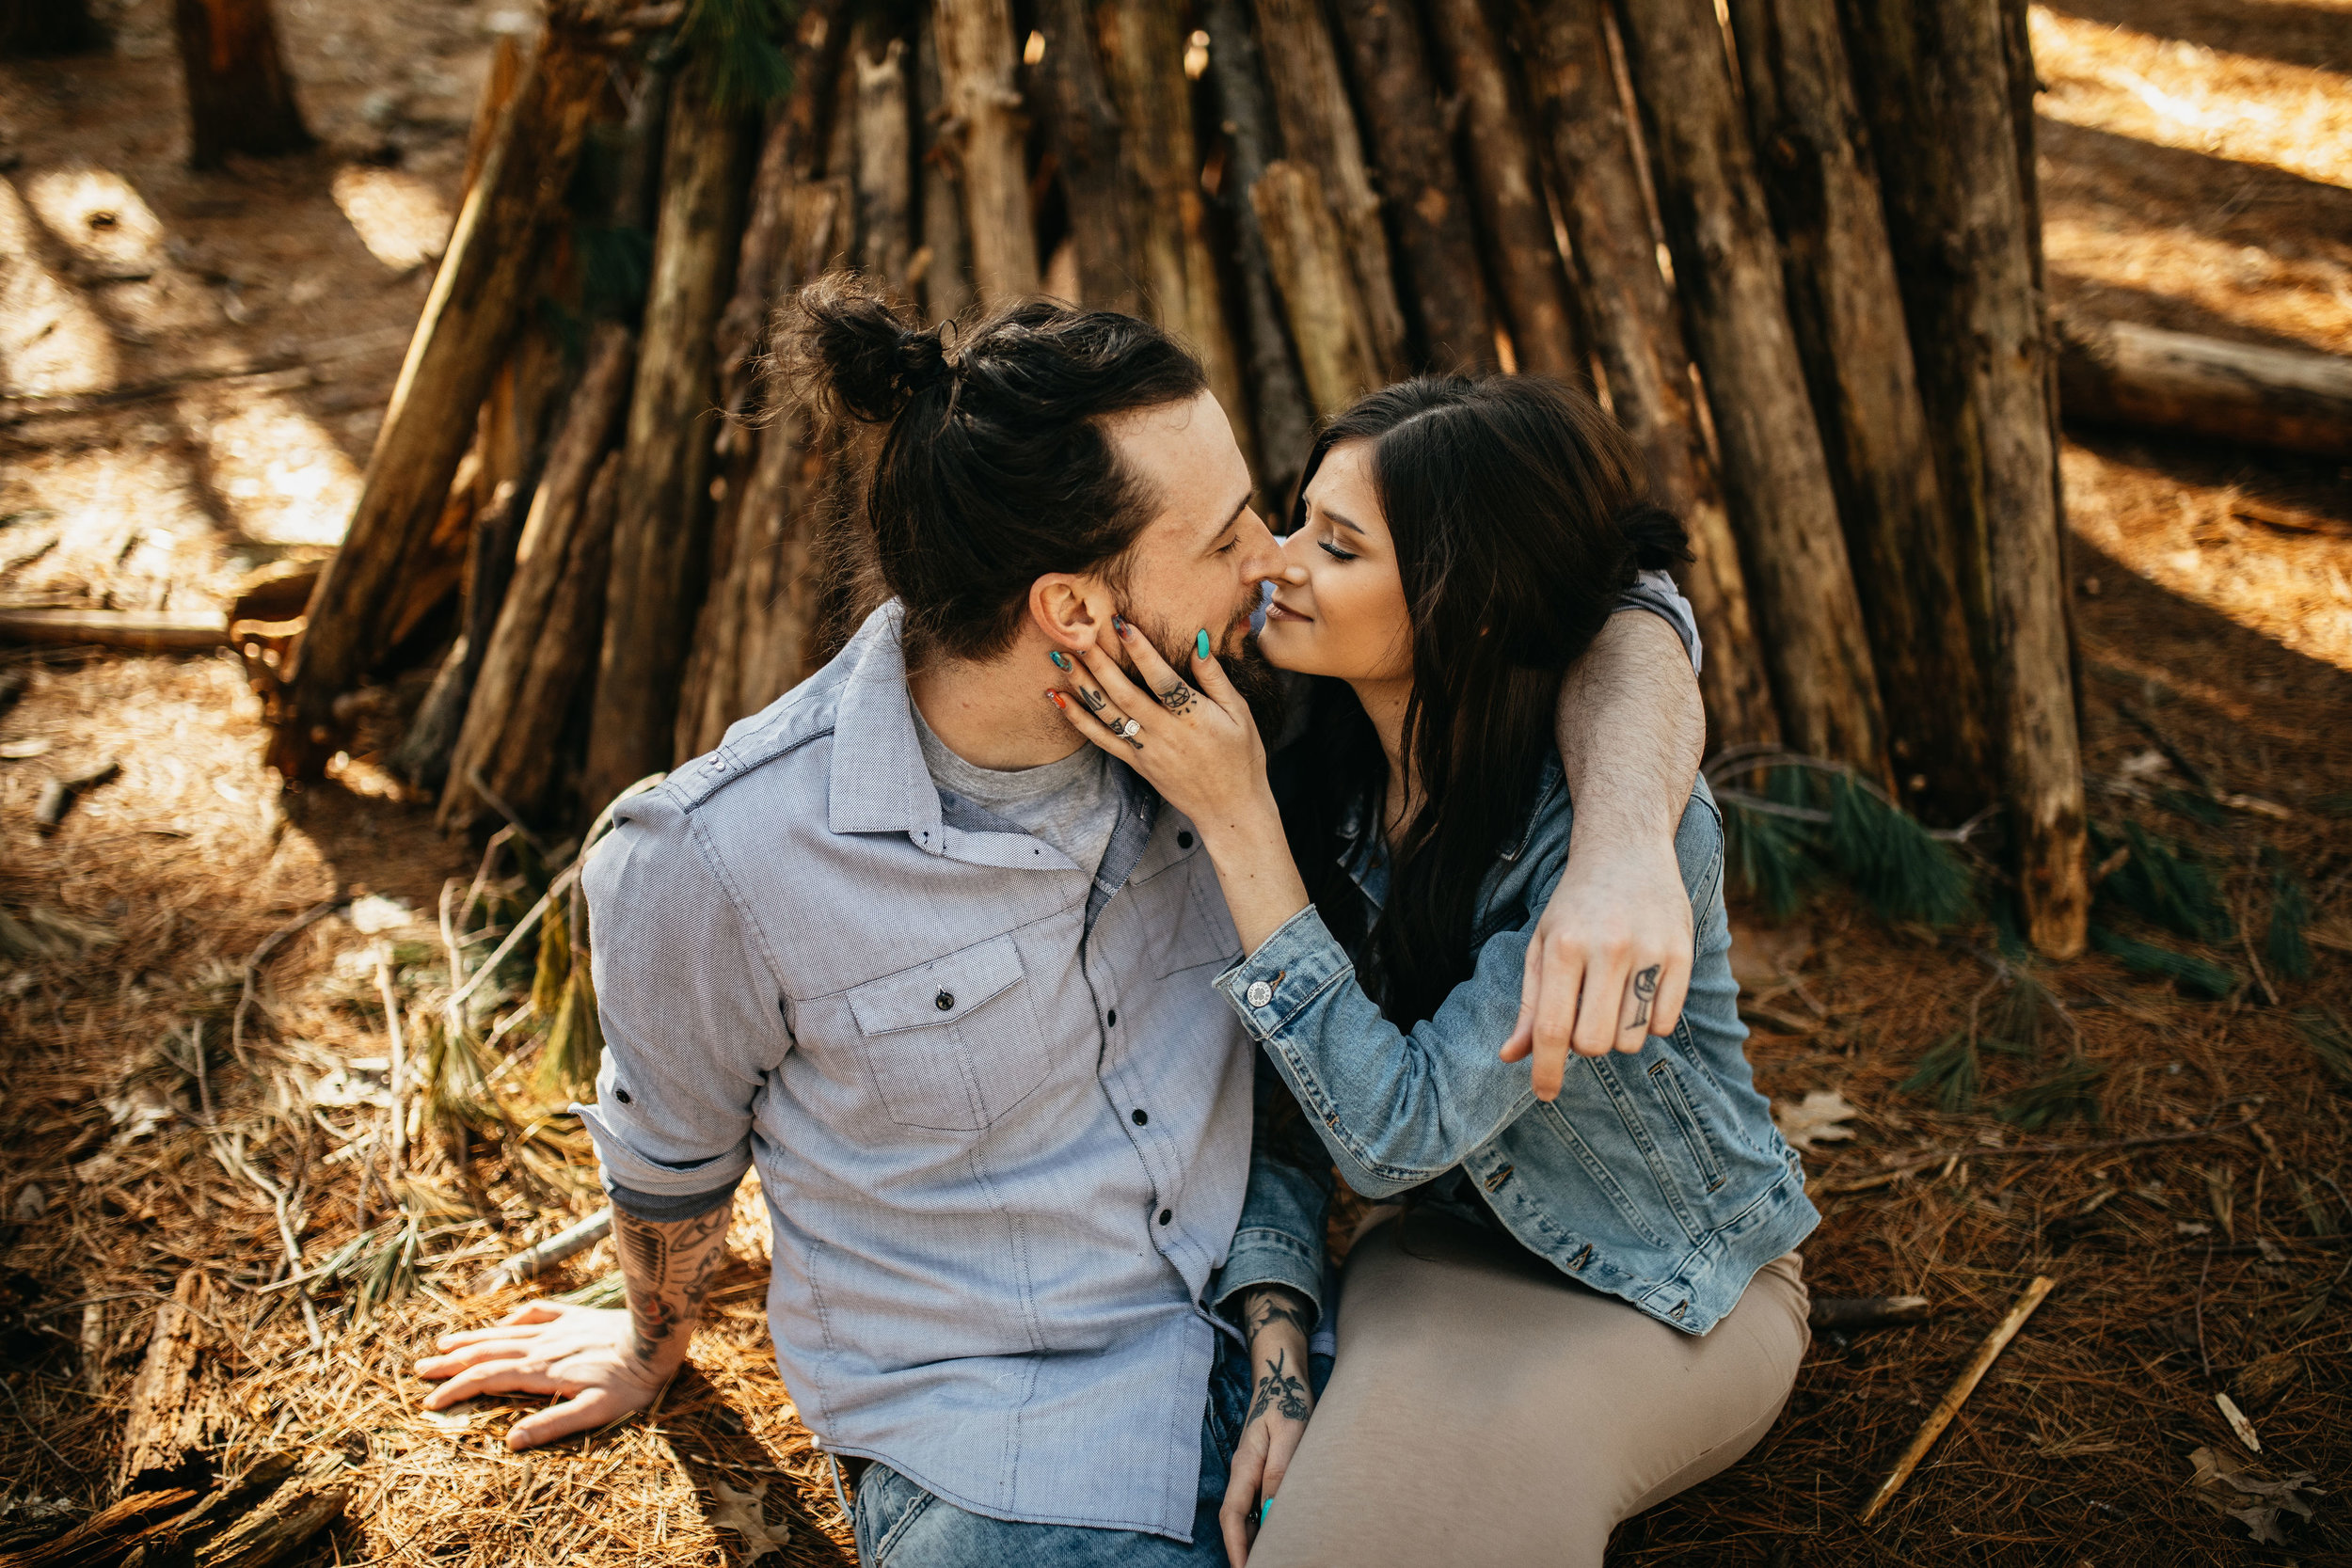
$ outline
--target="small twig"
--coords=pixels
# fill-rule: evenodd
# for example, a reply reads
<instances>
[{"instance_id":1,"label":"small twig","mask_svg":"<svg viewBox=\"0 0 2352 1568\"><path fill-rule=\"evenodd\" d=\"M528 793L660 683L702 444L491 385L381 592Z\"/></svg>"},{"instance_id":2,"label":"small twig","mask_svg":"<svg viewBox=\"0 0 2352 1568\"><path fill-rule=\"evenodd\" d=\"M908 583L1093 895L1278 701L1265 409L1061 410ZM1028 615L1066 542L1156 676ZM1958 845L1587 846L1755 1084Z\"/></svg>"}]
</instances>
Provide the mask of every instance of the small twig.
<instances>
[{"instance_id":1,"label":"small twig","mask_svg":"<svg viewBox=\"0 0 2352 1568\"><path fill-rule=\"evenodd\" d=\"M397 1180L405 1159L406 1142L404 1093L405 1073L405 1041L399 1016L400 1010L387 959L379 953L376 968L377 986L385 1007L389 1047L389 1094L392 1115L390 1180Z\"/></svg>"},{"instance_id":2,"label":"small twig","mask_svg":"<svg viewBox=\"0 0 2352 1568\"><path fill-rule=\"evenodd\" d=\"M507 1284L537 1276L548 1267L590 1248L610 1234L614 1213L609 1205L593 1215L543 1241L510 1257L483 1275L474 1287L474 1294L486 1294Z\"/></svg>"},{"instance_id":3,"label":"small twig","mask_svg":"<svg viewBox=\"0 0 2352 1568\"><path fill-rule=\"evenodd\" d=\"M2118 702L2117 710L2143 733L2188 781L2201 792L2210 798L2217 799L2220 793L2206 775L2192 762L2172 739L2149 718L2129 703Z\"/></svg>"},{"instance_id":4,"label":"small twig","mask_svg":"<svg viewBox=\"0 0 2352 1568\"><path fill-rule=\"evenodd\" d=\"M1952 1420L1995 1358L2051 1291L2056 1282L2048 1276L2037 1276L1981 1342L1972 1360L1932 1410L1892 1471L1879 1486L1862 1514L1861 1523L1868 1524L1910 1476L1942 1432Z\"/></svg>"},{"instance_id":5,"label":"small twig","mask_svg":"<svg viewBox=\"0 0 2352 1568\"><path fill-rule=\"evenodd\" d=\"M501 797L485 779L477 766L469 764L467 769L467 782L484 800L499 813L517 835L544 859L548 853L548 847L542 839L523 823L518 813Z\"/></svg>"},{"instance_id":6,"label":"small twig","mask_svg":"<svg viewBox=\"0 0 2352 1568\"><path fill-rule=\"evenodd\" d=\"M246 962L240 999L232 1017L231 1053L249 1073L252 1069L243 1051L242 1033L246 1013L255 999L255 985L259 969L282 942L327 913L348 903L348 896L344 895L318 904L270 934L254 951Z\"/></svg>"},{"instance_id":7,"label":"small twig","mask_svg":"<svg viewBox=\"0 0 2352 1568\"><path fill-rule=\"evenodd\" d=\"M20 1422L40 1447L51 1454L71 1474L79 1474L75 1467L48 1442L23 1409L12 1387L5 1378L0 1378L0 1389L7 1392Z\"/></svg>"},{"instance_id":8,"label":"small twig","mask_svg":"<svg viewBox=\"0 0 2352 1568\"><path fill-rule=\"evenodd\" d=\"M2208 1383L2212 1381L2212 1370L2202 1323L2202 1299L2208 1279L2213 1252L2213 1244L2209 1240L2193 1303L2193 1323L2203 1373Z\"/></svg>"},{"instance_id":9,"label":"small twig","mask_svg":"<svg viewBox=\"0 0 2352 1568\"><path fill-rule=\"evenodd\" d=\"M203 1034L203 1019L198 1018L191 1022L190 1037L194 1061L194 1070L199 1093L199 1104L204 1127L208 1132L215 1124L215 1115L209 1085L209 1074Z\"/></svg>"},{"instance_id":10,"label":"small twig","mask_svg":"<svg viewBox=\"0 0 2352 1568\"><path fill-rule=\"evenodd\" d=\"M1972 1159L2059 1156L2192 1142L2248 1129L2258 1117L2250 1116L2239 1121L2205 1129L2072 1144L2027 1144L2003 1148L1979 1147L1961 1151L1936 1151L1908 1159L1882 1171L1842 1182L1824 1182L1815 1190L1826 1196L1873 1190L1936 1163L1956 1159L1963 1151Z\"/></svg>"}]
</instances>

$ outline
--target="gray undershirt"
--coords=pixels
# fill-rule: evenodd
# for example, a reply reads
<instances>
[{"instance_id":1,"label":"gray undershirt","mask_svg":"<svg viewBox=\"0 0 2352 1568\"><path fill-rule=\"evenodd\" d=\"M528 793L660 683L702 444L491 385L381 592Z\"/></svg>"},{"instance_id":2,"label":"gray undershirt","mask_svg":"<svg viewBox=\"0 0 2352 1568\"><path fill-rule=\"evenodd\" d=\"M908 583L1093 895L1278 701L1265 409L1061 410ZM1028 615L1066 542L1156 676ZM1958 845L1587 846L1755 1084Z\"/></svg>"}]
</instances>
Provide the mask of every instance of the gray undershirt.
<instances>
[{"instance_id":1,"label":"gray undershirt","mask_svg":"<svg viewBox=\"0 0 2352 1568\"><path fill-rule=\"evenodd\" d=\"M935 784L1050 844L1089 875L1101 865L1122 808L1122 794L1111 774L1109 758L1091 743L1084 743L1070 756L1040 767L1009 770L981 768L960 756L936 736L910 699L922 756Z\"/></svg>"}]
</instances>

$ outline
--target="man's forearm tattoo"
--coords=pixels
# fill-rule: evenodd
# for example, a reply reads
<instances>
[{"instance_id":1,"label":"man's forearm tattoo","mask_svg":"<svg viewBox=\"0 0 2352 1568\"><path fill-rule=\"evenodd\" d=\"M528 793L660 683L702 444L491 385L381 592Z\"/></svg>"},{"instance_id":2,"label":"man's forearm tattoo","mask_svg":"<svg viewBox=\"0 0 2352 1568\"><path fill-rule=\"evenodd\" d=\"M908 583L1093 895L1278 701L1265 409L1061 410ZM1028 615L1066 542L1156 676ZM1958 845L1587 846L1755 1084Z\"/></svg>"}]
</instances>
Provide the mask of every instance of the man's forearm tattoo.
<instances>
[{"instance_id":1,"label":"man's forearm tattoo","mask_svg":"<svg viewBox=\"0 0 2352 1568\"><path fill-rule=\"evenodd\" d=\"M732 1213L731 1204L723 1204L704 1214L675 1224L655 1224L615 1212L615 1229L632 1326L634 1354L650 1366L674 1338L691 1336L725 1252L723 1240Z\"/></svg>"},{"instance_id":2,"label":"man's forearm tattoo","mask_svg":"<svg viewBox=\"0 0 2352 1568\"><path fill-rule=\"evenodd\" d=\"M1288 1369L1287 1351L1279 1351L1263 1363L1264 1370L1258 1379L1247 1420L1255 1421L1272 1406L1286 1419L1306 1421L1311 1414L1310 1393L1305 1381Z\"/></svg>"},{"instance_id":3,"label":"man's forearm tattoo","mask_svg":"<svg viewBox=\"0 0 2352 1568\"><path fill-rule=\"evenodd\" d=\"M1250 1291L1245 1298L1243 1313L1245 1332L1253 1342L1259 1334L1274 1323L1287 1323L1295 1327L1302 1336L1311 1334L1312 1307L1302 1298L1288 1289L1263 1289Z\"/></svg>"},{"instance_id":4,"label":"man's forearm tattoo","mask_svg":"<svg viewBox=\"0 0 2352 1568\"><path fill-rule=\"evenodd\" d=\"M1645 1025L1650 1019L1652 1006L1661 981L1661 966L1651 965L1638 972L1633 977L1632 986L1636 1000L1635 1016L1624 1026L1629 1030Z\"/></svg>"}]
</instances>

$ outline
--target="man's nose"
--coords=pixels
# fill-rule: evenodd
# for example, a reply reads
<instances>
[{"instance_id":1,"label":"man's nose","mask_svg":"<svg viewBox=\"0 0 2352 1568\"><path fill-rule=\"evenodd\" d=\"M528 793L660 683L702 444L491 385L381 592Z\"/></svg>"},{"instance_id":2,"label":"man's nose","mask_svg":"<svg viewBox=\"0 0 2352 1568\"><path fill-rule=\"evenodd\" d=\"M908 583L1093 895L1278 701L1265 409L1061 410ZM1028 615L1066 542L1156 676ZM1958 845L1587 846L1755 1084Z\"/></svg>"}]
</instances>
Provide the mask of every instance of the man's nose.
<instances>
[{"instance_id":1,"label":"man's nose","mask_svg":"<svg viewBox=\"0 0 2352 1568\"><path fill-rule=\"evenodd\" d=\"M1253 509L1244 513L1240 531L1245 575L1253 582L1279 577L1282 573L1284 562L1280 545Z\"/></svg>"}]
</instances>

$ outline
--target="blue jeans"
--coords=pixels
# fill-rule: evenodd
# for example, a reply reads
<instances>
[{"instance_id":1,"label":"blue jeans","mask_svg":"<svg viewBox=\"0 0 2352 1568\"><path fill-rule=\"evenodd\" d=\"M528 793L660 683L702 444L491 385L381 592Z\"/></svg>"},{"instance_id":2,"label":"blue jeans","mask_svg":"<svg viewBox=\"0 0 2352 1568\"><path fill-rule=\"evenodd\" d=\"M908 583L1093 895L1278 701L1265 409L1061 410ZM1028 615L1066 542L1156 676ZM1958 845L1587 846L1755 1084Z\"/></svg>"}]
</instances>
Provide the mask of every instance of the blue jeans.
<instances>
[{"instance_id":1,"label":"blue jeans","mask_svg":"<svg viewBox=\"0 0 2352 1568\"><path fill-rule=\"evenodd\" d=\"M1141 1531L1007 1521L970 1513L943 1500L881 1463L868 1465L858 1486L851 1516L859 1561L866 1568L1221 1568L1226 1561L1218 1516L1227 1487L1232 1456L1246 1417L1249 1388L1244 1354L1220 1336L1220 1353L1213 1370L1203 1424L1198 1497L1191 1544Z\"/></svg>"}]
</instances>

